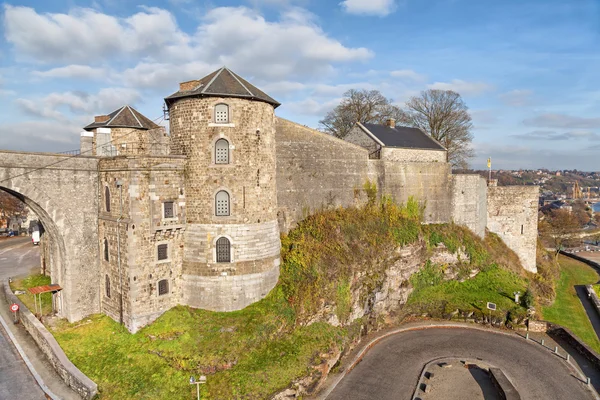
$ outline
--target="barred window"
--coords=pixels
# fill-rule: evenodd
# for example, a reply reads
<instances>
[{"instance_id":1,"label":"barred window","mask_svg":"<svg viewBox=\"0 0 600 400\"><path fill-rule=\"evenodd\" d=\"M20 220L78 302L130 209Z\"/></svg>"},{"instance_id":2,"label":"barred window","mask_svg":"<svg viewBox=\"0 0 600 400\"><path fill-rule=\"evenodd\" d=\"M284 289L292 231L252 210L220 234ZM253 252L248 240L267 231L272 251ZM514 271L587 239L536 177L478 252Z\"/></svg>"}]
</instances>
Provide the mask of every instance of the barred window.
<instances>
[{"instance_id":1,"label":"barred window","mask_svg":"<svg viewBox=\"0 0 600 400\"><path fill-rule=\"evenodd\" d=\"M216 259L217 263L222 263L231 262L231 247L229 239L222 237L217 240L216 245Z\"/></svg>"},{"instance_id":2,"label":"barred window","mask_svg":"<svg viewBox=\"0 0 600 400\"><path fill-rule=\"evenodd\" d=\"M174 218L174 202L170 201L168 202L164 202L163 205L163 215L165 219L170 218Z\"/></svg>"},{"instance_id":3,"label":"barred window","mask_svg":"<svg viewBox=\"0 0 600 400\"><path fill-rule=\"evenodd\" d=\"M108 241L105 237L104 242L104 260L108 262L109 260L109 250Z\"/></svg>"},{"instance_id":4,"label":"barred window","mask_svg":"<svg viewBox=\"0 0 600 400\"><path fill-rule=\"evenodd\" d=\"M105 275L105 291L106 297L110 298L111 297L110 284L110 279L108 275Z\"/></svg>"},{"instance_id":5,"label":"barred window","mask_svg":"<svg viewBox=\"0 0 600 400\"><path fill-rule=\"evenodd\" d=\"M169 293L169 283L167 279L163 279L158 282L158 295L164 295Z\"/></svg>"},{"instance_id":6,"label":"barred window","mask_svg":"<svg viewBox=\"0 0 600 400\"><path fill-rule=\"evenodd\" d=\"M229 195L226 191L222 190L217 193L215 197L215 212L216 216L230 216L230 199Z\"/></svg>"},{"instance_id":7,"label":"barred window","mask_svg":"<svg viewBox=\"0 0 600 400\"><path fill-rule=\"evenodd\" d=\"M228 123L229 121L229 109L228 105L224 104L217 104L215 107L215 123Z\"/></svg>"},{"instance_id":8,"label":"barred window","mask_svg":"<svg viewBox=\"0 0 600 400\"><path fill-rule=\"evenodd\" d=\"M110 212L110 190L108 186L105 186L105 208L107 212Z\"/></svg>"},{"instance_id":9,"label":"barred window","mask_svg":"<svg viewBox=\"0 0 600 400\"><path fill-rule=\"evenodd\" d=\"M225 139L219 139L215 144L215 163L220 164L229 164L229 142Z\"/></svg>"},{"instance_id":10,"label":"barred window","mask_svg":"<svg viewBox=\"0 0 600 400\"><path fill-rule=\"evenodd\" d=\"M168 258L168 244L159 244L157 247L157 258L159 261L162 260L167 260Z\"/></svg>"}]
</instances>

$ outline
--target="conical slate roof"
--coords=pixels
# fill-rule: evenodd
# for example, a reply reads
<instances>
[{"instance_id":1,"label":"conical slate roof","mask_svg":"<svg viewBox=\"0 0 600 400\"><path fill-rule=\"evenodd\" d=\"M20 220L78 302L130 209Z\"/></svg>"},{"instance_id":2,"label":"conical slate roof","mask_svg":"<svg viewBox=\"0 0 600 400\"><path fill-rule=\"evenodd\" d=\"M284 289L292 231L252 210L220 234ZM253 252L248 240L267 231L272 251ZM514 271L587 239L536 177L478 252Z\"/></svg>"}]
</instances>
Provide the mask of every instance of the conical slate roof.
<instances>
[{"instance_id":1,"label":"conical slate roof","mask_svg":"<svg viewBox=\"0 0 600 400\"><path fill-rule=\"evenodd\" d=\"M187 86L190 90L181 90L165 98L165 102L170 106L176 99L188 97L235 97L261 101L271 104L276 108L281 104L241 77L225 67L223 67L197 81L186 82Z\"/></svg>"},{"instance_id":2,"label":"conical slate roof","mask_svg":"<svg viewBox=\"0 0 600 400\"><path fill-rule=\"evenodd\" d=\"M89 131L99 127L121 127L142 129L146 130L159 128L159 126L133 108L127 105L118 109L107 115L108 118L102 122L93 122L82 129Z\"/></svg>"}]
</instances>

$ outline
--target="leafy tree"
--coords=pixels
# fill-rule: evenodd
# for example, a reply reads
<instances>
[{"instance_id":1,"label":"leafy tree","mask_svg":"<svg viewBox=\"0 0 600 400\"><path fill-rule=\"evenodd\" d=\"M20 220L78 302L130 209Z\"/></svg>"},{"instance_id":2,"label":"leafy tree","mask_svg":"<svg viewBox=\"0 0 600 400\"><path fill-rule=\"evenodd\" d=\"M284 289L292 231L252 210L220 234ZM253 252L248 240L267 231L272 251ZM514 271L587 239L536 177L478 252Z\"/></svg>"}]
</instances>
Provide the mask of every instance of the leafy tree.
<instances>
[{"instance_id":1,"label":"leafy tree","mask_svg":"<svg viewBox=\"0 0 600 400\"><path fill-rule=\"evenodd\" d=\"M340 138L345 137L350 131L356 122L367 123L383 123L389 118L393 118L397 120L402 120L404 114L400 108L392 104L392 100L385 97L378 90L352 89L346 92L340 104L333 110L328 113L319 123L325 132Z\"/></svg>"},{"instance_id":2,"label":"leafy tree","mask_svg":"<svg viewBox=\"0 0 600 400\"><path fill-rule=\"evenodd\" d=\"M454 91L429 89L416 96L412 97L406 104L403 122L421 129L443 145L448 151L448 160L455 168L467 168L469 159L473 156L471 144L473 138L472 129L472 120L467 107L459 94Z\"/></svg>"}]
</instances>

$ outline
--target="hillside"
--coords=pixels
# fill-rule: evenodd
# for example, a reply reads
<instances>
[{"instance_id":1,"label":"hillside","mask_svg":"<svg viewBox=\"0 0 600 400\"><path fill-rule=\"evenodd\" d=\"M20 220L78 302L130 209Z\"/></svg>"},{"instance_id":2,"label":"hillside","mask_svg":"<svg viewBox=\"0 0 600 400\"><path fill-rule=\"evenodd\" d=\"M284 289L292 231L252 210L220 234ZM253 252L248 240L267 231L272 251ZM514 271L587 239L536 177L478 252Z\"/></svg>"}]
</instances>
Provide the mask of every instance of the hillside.
<instances>
[{"instance_id":1,"label":"hillside","mask_svg":"<svg viewBox=\"0 0 600 400\"><path fill-rule=\"evenodd\" d=\"M72 361L85 373L99 384L102 399L141 398L167 399L192 398L194 389L187 382L190 375L207 375L208 383L202 387L203 397L214 399L267 399L287 388L289 392L308 393L315 391L330 369L367 332L398 323L403 319L422 314L437 317L483 319L482 303L495 300L500 308L493 316L496 324L521 322L526 310L509 299L514 289L523 292L534 282L522 270L515 255L493 234L481 240L466 229L455 225L421 225L421 207L413 200L400 207L387 199L377 203L371 194L369 203L361 208L327 210L307 218L282 239L282 263L279 283L265 299L237 312L219 313L178 306L167 312L151 325L132 335L106 316L95 316L76 324L63 324L53 328L53 333Z\"/></svg>"}]
</instances>

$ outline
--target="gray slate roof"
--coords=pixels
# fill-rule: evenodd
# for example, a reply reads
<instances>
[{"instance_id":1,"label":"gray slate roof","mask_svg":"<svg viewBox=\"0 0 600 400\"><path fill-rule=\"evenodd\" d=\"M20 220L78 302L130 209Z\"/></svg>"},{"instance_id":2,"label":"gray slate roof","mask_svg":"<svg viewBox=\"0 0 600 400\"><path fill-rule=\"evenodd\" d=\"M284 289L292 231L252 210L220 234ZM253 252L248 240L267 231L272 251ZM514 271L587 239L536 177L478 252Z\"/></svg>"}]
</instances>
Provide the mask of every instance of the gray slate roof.
<instances>
[{"instance_id":1,"label":"gray slate roof","mask_svg":"<svg viewBox=\"0 0 600 400\"><path fill-rule=\"evenodd\" d=\"M142 129L146 130L159 128L159 126L130 106L126 105L107 115L111 118L104 122L93 122L82 129L89 131L99 127L121 127Z\"/></svg>"},{"instance_id":2,"label":"gray slate roof","mask_svg":"<svg viewBox=\"0 0 600 400\"><path fill-rule=\"evenodd\" d=\"M170 106L176 99L188 97L235 97L261 101L271 104L276 108L281 104L241 77L225 67L215 71L199 80L197 86L191 90L187 91L178 91L165 98L165 102Z\"/></svg>"},{"instance_id":3,"label":"gray slate roof","mask_svg":"<svg viewBox=\"0 0 600 400\"><path fill-rule=\"evenodd\" d=\"M369 123L364 123L363 125L367 130L387 147L416 148L421 149L442 150L446 150L443 146L419 129L410 127L398 126L392 128L386 125L382 125Z\"/></svg>"}]
</instances>

